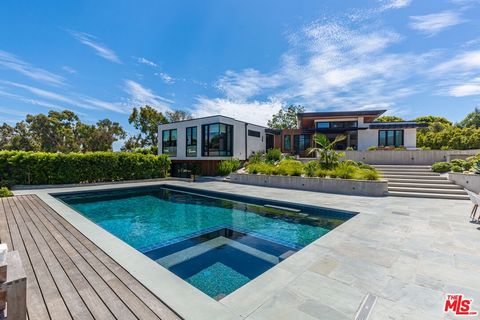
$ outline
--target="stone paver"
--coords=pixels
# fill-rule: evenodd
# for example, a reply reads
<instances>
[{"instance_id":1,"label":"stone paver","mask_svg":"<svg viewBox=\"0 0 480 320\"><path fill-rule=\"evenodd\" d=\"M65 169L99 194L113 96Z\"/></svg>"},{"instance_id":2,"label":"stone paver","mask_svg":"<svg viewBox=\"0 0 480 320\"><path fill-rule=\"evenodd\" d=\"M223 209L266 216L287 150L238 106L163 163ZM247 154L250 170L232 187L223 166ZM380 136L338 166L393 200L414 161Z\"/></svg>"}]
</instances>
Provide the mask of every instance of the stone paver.
<instances>
[{"instance_id":1,"label":"stone paver","mask_svg":"<svg viewBox=\"0 0 480 320\"><path fill-rule=\"evenodd\" d=\"M260 187L214 181L193 183L169 181L164 183L196 188L313 205L359 212L356 216L225 298L219 302L241 317L252 319L352 319L367 293L372 293L378 297L370 319L449 319L454 318L443 313L443 302L446 293L463 293L474 300L473 309L480 311L480 225L469 222L470 201L390 197L362 197Z\"/></svg>"}]
</instances>

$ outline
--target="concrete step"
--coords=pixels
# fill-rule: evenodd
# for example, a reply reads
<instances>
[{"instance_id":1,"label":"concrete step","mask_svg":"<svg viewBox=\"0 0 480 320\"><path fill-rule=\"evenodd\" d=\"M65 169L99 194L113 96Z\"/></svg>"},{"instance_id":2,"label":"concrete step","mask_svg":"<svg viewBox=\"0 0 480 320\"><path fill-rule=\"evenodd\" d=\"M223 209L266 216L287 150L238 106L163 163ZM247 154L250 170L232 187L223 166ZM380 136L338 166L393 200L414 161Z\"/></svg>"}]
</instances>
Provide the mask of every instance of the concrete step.
<instances>
[{"instance_id":1,"label":"concrete step","mask_svg":"<svg viewBox=\"0 0 480 320\"><path fill-rule=\"evenodd\" d=\"M445 194L428 193L408 192L402 192L394 191L390 192L389 190L388 195L391 196L404 197L425 198L447 199L458 200L469 200L469 198L467 195Z\"/></svg>"},{"instance_id":2,"label":"concrete step","mask_svg":"<svg viewBox=\"0 0 480 320\"><path fill-rule=\"evenodd\" d=\"M433 184L448 184L450 185L455 184L451 181L446 179L442 180L438 179L427 179L429 178L423 179L415 179L410 177L404 178L388 178L382 177L388 180L389 185L391 183L412 183Z\"/></svg>"},{"instance_id":3,"label":"concrete step","mask_svg":"<svg viewBox=\"0 0 480 320\"><path fill-rule=\"evenodd\" d=\"M384 172L388 173L393 172L412 173L416 174L427 173L436 173L432 171L431 170L417 169L401 169L397 168L387 169L382 169L376 168L376 170L380 172Z\"/></svg>"},{"instance_id":4,"label":"concrete step","mask_svg":"<svg viewBox=\"0 0 480 320\"><path fill-rule=\"evenodd\" d=\"M463 189L450 189L430 188L426 188L404 187L393 187L389 186L388 189L389 192L405 192L424 193L445 194L446 194L468 195L467 194Z\"/></svg>"},{"instance_id":5,"label":"concrete step","mask_svg":"<svg viewBox=\"0 0 480 320\"><path fill-rule=\"evenodd\" d=\"M412 175L431 176L440 176L440 174L438 173L426 171L417 172L407 171L398 171L400 170L392 171L385 171L377 170L381 173L385 175Z\"/></svg>"},{"instance_id":6,"label":"concrete step","mask_svg":"<svg viewBox=\"0 0 480 320\"><path fill-rule=\"evenodd\" d=\"M417 175L393 174L381 174L382 177L388 180L393 179L411 179L430 180L448 180L447 178L443 176L427 175Z\"/></svg>"},{"instance_id":7,"label":"concrete step","mask_svg":"<svg viewBox=\"0 0 480 320\"><path fill-rule=\"evenodd\" d=\"M393 182L389 181L388 186L391 187L403 187L424 188L445 189L459 189L463 190L464 189L460 186L452 183L453 184L435 183L419 183L413 182L409 183L397 182Z\"/></svg>"}]
</instances>

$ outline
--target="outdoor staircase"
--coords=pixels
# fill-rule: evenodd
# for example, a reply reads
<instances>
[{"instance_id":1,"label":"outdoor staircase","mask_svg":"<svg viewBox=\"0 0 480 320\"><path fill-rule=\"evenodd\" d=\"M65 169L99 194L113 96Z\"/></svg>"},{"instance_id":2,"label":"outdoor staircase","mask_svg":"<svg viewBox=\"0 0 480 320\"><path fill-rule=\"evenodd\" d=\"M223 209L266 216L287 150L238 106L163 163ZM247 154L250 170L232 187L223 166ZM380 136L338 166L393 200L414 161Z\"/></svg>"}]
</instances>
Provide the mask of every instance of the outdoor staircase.
<instances>
[{"instance_id":1,"label":"outdoor staircase","mask_svg":"<svg viewBox=\"0 0 480 320\"><path fill-rule=\"evenodd\" d=\"M407 165L375 165L374 167L379 171L383 179L388 180L388 194L391 196L428 198L447 199L466 200L470 199L462 187L455 184L446 177L431 171L431 166Z\"/></svg>"}]
</instances>

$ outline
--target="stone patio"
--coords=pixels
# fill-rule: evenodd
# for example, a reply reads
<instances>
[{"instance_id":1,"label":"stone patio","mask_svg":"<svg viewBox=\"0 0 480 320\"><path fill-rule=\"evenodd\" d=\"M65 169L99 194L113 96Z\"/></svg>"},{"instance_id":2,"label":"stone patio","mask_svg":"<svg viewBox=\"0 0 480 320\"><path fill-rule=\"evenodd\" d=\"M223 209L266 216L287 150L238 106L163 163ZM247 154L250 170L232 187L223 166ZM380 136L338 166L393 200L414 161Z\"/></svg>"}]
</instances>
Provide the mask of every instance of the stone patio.
<instances>
[{"instance_id":1,"label":"stone patio","mask_svg":"<svg viewBox=\"0 0 480 320\"><path fill-rule=\"evenodd\" d=\"M382 197L361 197L240 185L214 181L191 183L176 181L166 181L165 183L189 187L348 210L361 212L356 216L225 298L218 302L240 318L255 319L353 319L365 296L369 293L379 297L369 319L452 319L455 317L443 313L445 293L461 293L474 300L472 308L480 312L480 225L469 221L470 201ZM92 189L96 187L83 187L66 189L19 191L16 194L35 193L44 198L48 192ZM159 184L155 183L135 183L135 185ZM98 186L97 189L103 189L107 186Z\"/></svg>"}]
</instances>

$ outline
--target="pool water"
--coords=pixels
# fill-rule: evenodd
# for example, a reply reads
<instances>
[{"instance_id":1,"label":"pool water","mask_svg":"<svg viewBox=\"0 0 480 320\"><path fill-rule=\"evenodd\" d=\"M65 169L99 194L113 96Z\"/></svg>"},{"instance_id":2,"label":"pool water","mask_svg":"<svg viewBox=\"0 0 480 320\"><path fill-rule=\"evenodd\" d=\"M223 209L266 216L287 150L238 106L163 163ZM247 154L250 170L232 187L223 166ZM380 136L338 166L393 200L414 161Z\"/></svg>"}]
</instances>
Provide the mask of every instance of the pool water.
<instances>
[{"instance_id":1,"label":"pool water","mask_svg":"<svg viewBox=\"0 0 480 320\"><path fill-rule=\"evenodd\" d=\"M229 200L227 195L169 186L151 188L133 188L110 191L59 194L55 196L92 221L213 298L219 300L263 273L289 256L322 236L354 215L354 213L314 207L307 207L289 204L280 207L278 202L244 197L240 199L236 196Z\"/></svg>"}]
</instances>

